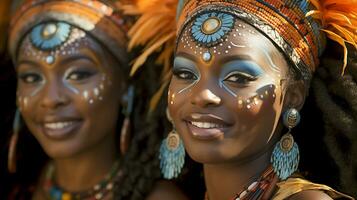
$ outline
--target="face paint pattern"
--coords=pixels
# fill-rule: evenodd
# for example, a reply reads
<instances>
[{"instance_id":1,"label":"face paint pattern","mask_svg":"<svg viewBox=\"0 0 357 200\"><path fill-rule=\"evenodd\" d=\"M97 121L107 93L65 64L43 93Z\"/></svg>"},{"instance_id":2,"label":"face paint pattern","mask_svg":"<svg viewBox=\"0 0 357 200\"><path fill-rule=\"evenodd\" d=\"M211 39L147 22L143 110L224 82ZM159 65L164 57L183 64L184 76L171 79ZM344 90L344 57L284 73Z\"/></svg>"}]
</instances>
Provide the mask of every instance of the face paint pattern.
<instances>
[{"instance_id":1,"label":"face paint pattern","mask_svg":"<svg viewBox=\"0 0 357 200\"><path fill-rule=\"evenodd\" d=\"M101 101L103 100L103 96L102 94L106 87L106 86L110 86L112 83L108 76L104 74L102 74L101 81L98 85L93 88L89 90L83 90L81 93L81 94L85 101L89 103L89 104L93 104L97 101ZM72 90L78 90L73 87L73 86L69 86L73 88Z\"/></svg>"},{"instance_id":2,"label":"face paint pattern","mask_svg":"<svg viewBox=\"0 0 357 200\"><path fill-rule=\"evenodd\" d=\"M265 86L264 86L257 90L256 94L250 97L246 98L241 97L239 96L237 97L238 107L239 111L241 109L254 109L254 107L259 105L268 99L272 99L275 100L276 96L276 86L272 84L269 85Z\"/></svg>"},{"instance_id":3,"label":"face paint pattern","mask_svg":"<svg viewBox=\"0 0 357 200\"><path fill-rule=\"evenodd\" d=\"M86 33L78 28L72 27L71 30L70 34L68 38L62 45L58 46L55 48L48 51L40 50L33 45L29 37L26 38L24 42L25 46L24 47L24 52L26 56L30 56L37 59L37 60L48 64L48 66L53 66L51 65L55 63L57 57L60 56L71 55L78 54L78 47L83 46L89 46L89 43L86 36Z\"/></svg>"},{"instance_id":4,"label":"face paint pattern","mask_svg":"<svg viewBox=\"0 0 357 200\"><path fill-rule=\"evenodd\" d=\"M86 36L86 33L78 28L72 27L70 34L67 40L61 45L49 51L40 50L34 46L32 42L30 41L30 37L26 37L23 43L23 52L25 56L31 57L36 59L37 61L46 63L49 67L53 65L57 57L62 56L68 56L72 55L79 54L79 47L89 47L89 42ZM65 78L70 74L71 70L69 70L64 73L64 75L62 79L62 83L72 92L78 95L82 95L86 100L89 104L93 104L97 100L103 100L102 93L106 86L110 85L111 81L106 78L108 77L104 74L102 75L101 82L94 88L82 91L69 83ZM37 88L32 91L30 95L19 95L17 96L20 111L27 108L28 102L35 96L39 93L44 86L46 82L44 77L42 77L43 80Z\"/></svg>"},{"instance_id":5,"label":"face paint pattern","mask_svg":"<svg viewBox=\"0 0 357 200\"><path fill-rule=\"evenodd\" d=\"M202 37L193 37L190 33L196 30L194 26L197 26L197 19L196 22L191 24L191 28L187 29L182 33L180 41L183 47L191 49L195 55L199 55L203 61L208 62L212 59L213 55L222 55L227 54L234 48L256 48L258 47L267 59L272 68L278 75L278 77L281 77L281 72L280 68L275 65L268 53L265 49L258 46L253 45L248 41L243 44L237 44L229 39L229 37L225 38L225 37L220 38L216 44L212 46L208 45L204 45L200 42L196 41ZM276 95L276 85L263 86L264 90L258 89L259 92L252 96L247 98L242 97L228 87L224 82L223 77L219 81L219 86L227 91L231 95L237 99L239 109L251 109L255 106L260 104L263 100L267 98L271 98L275 99ZM240 37L245 38L248 34L256 36L257 32L251 28L248 28L243 24L236 22L234 28L232 26L231 34L233 38ZM183 91L191 87L196 84L199 80L190 85L186 88L182 89L178 94ZM172 103L175 96L175 94L172 94L170 103ZM263 74L263 71L259 71L259 74L256 74L256 76ZM193 41L197 45L192 45ZM268 76L265 73L264 76Z\"/></svg>"}]
</instances>

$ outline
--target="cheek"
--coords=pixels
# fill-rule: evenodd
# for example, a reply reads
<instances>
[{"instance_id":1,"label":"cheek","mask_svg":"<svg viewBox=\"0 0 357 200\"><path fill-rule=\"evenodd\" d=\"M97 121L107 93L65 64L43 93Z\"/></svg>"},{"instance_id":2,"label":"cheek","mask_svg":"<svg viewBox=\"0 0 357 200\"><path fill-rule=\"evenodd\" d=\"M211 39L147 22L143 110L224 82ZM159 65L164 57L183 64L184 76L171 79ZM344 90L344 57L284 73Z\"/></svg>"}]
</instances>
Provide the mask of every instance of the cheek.
<instances>
[{"instance_id":1,"label":"cheek","mask_svg":"<svg viewBox=\"0 0 357 200\"><path fill-rule=\"evenodd\" d=\"M188 98L188 94L191 92L191 88L199 81L194 81L190 83L184 83L186 84L181 83L173 78L170 84L168 94L168 105L170 113L171 114L173 118L177 117L176 115L180 108L186 103L187 103Z\"/></svg>"},{"instance_id":2,"label":"cheek","mask_svg":"<svg viewBox=\"0 0 357 200\"><path fill-rule=\"evenodd\" d=\"M105 74L101 74L98 79L90 83L91 84L79 85L79 86L71 84L65 81L65 85L71 92L75 94L83 101L85 105L94 105L106 100L107 96L110 94L108 90L112 87L112 82L110 78Z\"/></svg>"},{"instance_id":3,"label":"cheek","mask_svg":"<svg viewBox=\"0 0 357 200\"><path fill-rule=\"evenodd\" d=\"M27 86L26 87L23 83L19 83L18 81L18 86L16 96L17 101L17 105L19 109L21 112L25 112L29 110L27 109L34 107L36 102L39 100L36 100L39 95L44 87L44 84L46 83L40 83L35 85Z\"/></svg>"}]
</instances>

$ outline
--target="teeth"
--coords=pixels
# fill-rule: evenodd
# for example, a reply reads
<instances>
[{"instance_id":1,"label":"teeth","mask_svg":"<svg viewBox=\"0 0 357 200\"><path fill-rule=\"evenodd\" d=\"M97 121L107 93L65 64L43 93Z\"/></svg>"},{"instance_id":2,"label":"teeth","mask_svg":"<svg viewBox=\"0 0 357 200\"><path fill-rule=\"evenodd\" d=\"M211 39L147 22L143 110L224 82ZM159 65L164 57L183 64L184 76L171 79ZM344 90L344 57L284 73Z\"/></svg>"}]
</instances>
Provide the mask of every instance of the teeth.
<instances>
[{"instance_id":1,"label":"teeth","mask_svg":"<svg viewBox=\"0 0 357 200\"><path fill-rule=\"evenodd\" d=\"M62 129L73 124L73 122L58 122L54 123L45 123L45 125L44 126L49 129Z\"/></svg>"},{"instance_id":2,"label":"teeth","mask_svg":"<svg viewBox=\"0 0 357 200\"><path fill-rule=\"evenodd\" d=\"M203 128L207 129L212 128L222 128L223 126L218 124L206 122L190 122L191 124L199 128Z\"/></svg>"}]
</instances>

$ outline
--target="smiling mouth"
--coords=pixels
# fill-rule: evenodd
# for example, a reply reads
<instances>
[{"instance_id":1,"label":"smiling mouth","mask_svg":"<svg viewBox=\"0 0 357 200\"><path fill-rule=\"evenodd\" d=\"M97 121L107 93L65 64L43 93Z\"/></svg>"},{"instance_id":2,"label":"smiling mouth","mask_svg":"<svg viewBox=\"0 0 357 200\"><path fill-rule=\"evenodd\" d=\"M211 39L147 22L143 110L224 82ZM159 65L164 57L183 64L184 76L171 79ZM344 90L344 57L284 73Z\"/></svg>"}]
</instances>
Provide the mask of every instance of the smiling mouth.
<instances>
[{"instance_id":1,"label":"smiling mouth","mask_svg":"<svg viewBox=\"0 0 357 200\"><path fill-rule=\"evenodd\" d=\"M74 134L81 126L82 125L82 121L80 120L72 120L68 121L62 121L48 122L44 122L42 125L44 134L49 138L51 139L58 140L62 140L67 138Z\"/></svg>"},{"instance_id":2,"label":"smiling mouth","mask_svg":"<svg viewBox=\"0 0 357 200\"><path fill-rule=\"evenodd\" d=\"M213 115L207 114L193 114L186 119L184 120L190 133L194 138L202 140L212 140L222 138L224 134L231 125L227 123L220 118Z\"/></svg>"},{"instance_id":3,"label":"smiling mouth","mask_svg":"<svg viewBox=\"0 0 357 200\"><path fill-rule=\"evenodd\" d=\"M189 121L190 124L198 128L205 129L220 128L224 128L225 126L221 124L212 123L208 122L199 122Z\"/></svg>"}]
</instances>

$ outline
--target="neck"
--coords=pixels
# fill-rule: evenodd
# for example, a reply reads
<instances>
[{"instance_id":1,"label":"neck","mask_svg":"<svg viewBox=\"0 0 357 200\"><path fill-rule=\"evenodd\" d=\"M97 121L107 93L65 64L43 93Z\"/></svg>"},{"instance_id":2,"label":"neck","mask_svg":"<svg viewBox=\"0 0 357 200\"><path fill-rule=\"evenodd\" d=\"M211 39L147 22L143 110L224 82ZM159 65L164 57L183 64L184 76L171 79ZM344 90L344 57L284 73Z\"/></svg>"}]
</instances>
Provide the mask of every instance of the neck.
<instances>
[{"instance_id":1,"label":"neck","mask_svg":"<svg viewBox=\"0 0 357 200\"><path fill-rule=\"evenodd\" d=\"M210 200L225 200L232 199L235 195L248 187L250 184L258 179L269 165L271 152L270 150L266 150L258 156L250 160L242 161L234 163L214 164L204 164L204 169L205 181L207 189L207 193Z\"/></svg>"},{"instance_id":2,"label":"neck","mask_svg":"<svg viewBox=\"0 0 357 200\"><path fill-rule=\"evenodd\" d=\"M110 171L115 162L117 157L116 152L116 147L115 143L114 134L102 139L104 140L99 143L95 145L91 148L87 149L83 152L76 155L68 158L56 159L54 160L55 174L55 179L58 185L68 191L76 192L86 190L91 188L95 185L102 181L105 177Z\"/></svg>"}]
</instances>

